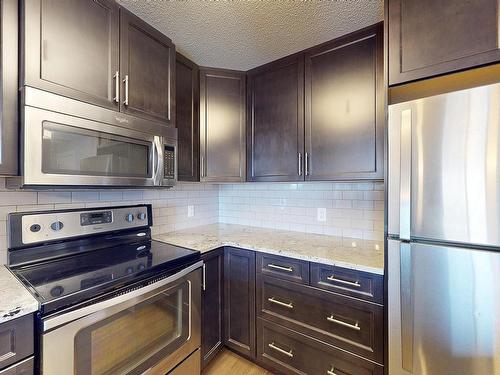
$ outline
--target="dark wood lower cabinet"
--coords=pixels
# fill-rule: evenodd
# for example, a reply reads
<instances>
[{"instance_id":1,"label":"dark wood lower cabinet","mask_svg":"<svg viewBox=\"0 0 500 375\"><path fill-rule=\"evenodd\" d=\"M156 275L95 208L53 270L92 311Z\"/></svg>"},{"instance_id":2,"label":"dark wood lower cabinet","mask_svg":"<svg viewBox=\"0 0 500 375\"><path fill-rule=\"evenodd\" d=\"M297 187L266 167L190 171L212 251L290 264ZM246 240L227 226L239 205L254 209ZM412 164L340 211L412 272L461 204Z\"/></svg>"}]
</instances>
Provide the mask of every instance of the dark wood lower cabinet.
<instances>
[{"instance_id":1,"label":"dark wood lower cabinet","mask_svg":"<svg viewBox=\"0 0 500 375\"><path fill-rule=\"evenodd\" d=\"M34 318L32 313L0 324L0 370L1 370L32 355L34 351Z\"/></svg>"},{"instance_id":2,"label":"dark wood lower cabinet","mask_svg":"<svg viewBox=\"0 0 500 375\"><path fill-rule=\"evenodd\" d=\"M316 375L321 374L330 375L334 374L341 375L383 375L383 367L372 362L350 354L344 351L279 325L258 318L257 323L257 360L265 366L283 374L305 374Z\"/></svg>"},{"instance_id":3,"label":"dark wood lower cabinet","mask_svg":"<svg viewBox=\"0 0 500 375\"><path fill-rule=\"evenodd\" d=\"M223 347L223 290L224 286L223 282L224 278L224 249L220 248L203 254L202 259L205 265L205 270L204 289L202 292L202 329L201 360L203 368L210 362Z\"/></svg>"},{"instance_id":4,"label":"dark wood lower cabinet","mask_svg":"<svg viewBox=\"0 0 500 375\"><path fill-rule=\"evenodd\" d=\"M255 332L255 252L251 251L227 247L225 248L224 271L224 318L225 328L224 332L225 344L233 350L249 358L255 358Z\"/></svg>"}]
</instances>

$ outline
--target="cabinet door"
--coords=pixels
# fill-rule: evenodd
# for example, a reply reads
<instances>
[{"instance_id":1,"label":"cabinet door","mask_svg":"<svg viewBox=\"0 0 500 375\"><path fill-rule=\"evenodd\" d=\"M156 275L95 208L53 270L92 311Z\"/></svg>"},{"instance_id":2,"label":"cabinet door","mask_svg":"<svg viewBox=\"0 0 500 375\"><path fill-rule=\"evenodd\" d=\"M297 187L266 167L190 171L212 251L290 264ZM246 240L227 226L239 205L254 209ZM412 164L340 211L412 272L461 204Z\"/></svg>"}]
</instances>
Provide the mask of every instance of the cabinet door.
<instances>
[{"instance_id":1,"label":"cabinet door","mask_svg":"<svg viewBox=\"0 0 500 375\"><path fill-rule=\"evenodd\" d=\"M224 281L224 315L225 329L224 336L226 345L233 350L250 358L255 358L256 353L255 328L255 253L252 251L233 248L225 248Z\"/></svg>"},{"instance_id":2,"label":"cabinet door","mask_svg":"<svg viewBox=\"0 0 500 375\"><path fill-rule=\"evenodd\" d=\"M176 117L176 126L178 130L178 181L199 181L199 71L198 66L188 59L177 53L176 56Z\"/></svg>"},{"instance_id":3,"label":"cabinet door","mask_svg":"<svg viewBox=\"0 0 500 375\"><path fill-rule=\"evenodd\" d=\"M304 179L303 170L304 120L303 116L304 70L304 54L298 54L252 70L248 76L248 96L247 161L248 181L299 181Z\"/></svg>"},{"instance_id":4,"label":"cabinet door","mask_svg":"<svg viewBox=\"0 0 500 375\"><path fill-rule=\"evenodd\" d=\"M245 181L245 86L246 78L245 73L218 69L200 69L200 144L201 166L201 180L216 182L240 182Z\"/></svg>"},{"instance_id":5,"label":"cabinet door","mask_svg":"<svg viewBox=\"0 0 500 375\"><path fill-rule=\"evenodd\" d=\"M334 180L379 179L383 178L384 138L383 134L384 124L383 51L382 25L378 24L312 49L305 54L305 175L306 180Z\"/></svg>"},{"instance_id":6,"label":"cabinet door","mask_svg":"<svg viewBox=\"0 0 500 375\"><path fill-rule=\"evenodd\" d=\"M500 61L500 19L498 15L500 11L500 0L471 0L467 1L445 0L388 0L389 63L389 84L393 85L494 62Z\"/></svg>"},{"instance_id":7,"label":"cabinet door","mask_svg":"<svg viewBox=\"0 0 500 375\"><path fill-rule=\"evenodd\" d=\"M24 2L24 84L30 86L93 104L114 109L119 109L116 87L119 65L119 7L113 0L30 0Z\"/></svg>"},{"instance_id":8,"label":"cabinet door","mask_svg":"<svg viewBox=\"0 0 500 375\"><path fill-rule=\"evenodd\" d=\"M204 289L202 295L202 341L201 345L202 355L202 367L204 368L216 355L223 348L223 304L224 248L211 251L202 255L205 266L205 271Z\"/></svg>"},{"instance_id":9,"label":"cabinet door","mask_svg":"<svg viewBox=\"0 0 500 375\"><path fill-rule=\"evenodd\" d=\"M32 355L34 351L34 318L32 314L29 314L0 324L0 370L3 369Z\"/></svg>"},{"instance_id":10,"label":"cabinet door","mask_svg":"<svg viewBox=\"0 0 500 375\"><path fill-rule=\"evenodd\" d=\"M168 124L174 124L175 111L174 109L175 47L170 39L128 11L121 9L120 14L121 25L120 34L120 72L122 81L121 90L121 110L126 113Z\"/></svg>"},{"instance_id":11,"label":"cabinet door","mask_svg":"<svg viewBox=\"0 0 500 375\"><path fill-rule=\"evenodd\" d=\"M18 60L18 0L0 0L0 44L1 48L0 57L0 126L0 175L17 175L18 171Z\"/></svg>"}]
</instances>

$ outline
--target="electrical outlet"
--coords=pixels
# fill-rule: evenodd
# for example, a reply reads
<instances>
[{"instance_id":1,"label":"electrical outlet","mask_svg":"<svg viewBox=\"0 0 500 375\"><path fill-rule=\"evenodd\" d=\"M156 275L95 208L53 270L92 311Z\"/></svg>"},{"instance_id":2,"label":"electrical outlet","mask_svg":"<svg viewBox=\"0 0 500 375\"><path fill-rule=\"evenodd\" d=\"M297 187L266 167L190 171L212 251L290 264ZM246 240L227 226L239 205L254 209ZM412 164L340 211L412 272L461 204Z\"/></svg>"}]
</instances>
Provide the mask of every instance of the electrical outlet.
<instances>
[{"instance_id":1,"label":"electrical outlet","mask_svg":"<svg viewBox=\"0 0 500 375\"><path fill-rule=\"evenodd\" d=\"M320 222L325 222L326 220L326 208L317 208L317 221Z\"/></svg>"},{"instance_id":2,"label":"electrical outlet","mask_svg":"<svg viewBox=\"0 0 500 375\"><path fill-rule=\"evenodd\" d=\"M280 198L280 206L285 206L286 204L286 199L284 198Z\"/></svg>"},{"instance_id":3,"label":"electrical outlet","mask_svg":"<svg viewBox=\"0 0 500 375\"><path fill-rule=\"evenodd\" d=\"M194 212L194 206L192 205L188 205L188 217L194 217L195 213Z\"/></svg>"}]
</instances>

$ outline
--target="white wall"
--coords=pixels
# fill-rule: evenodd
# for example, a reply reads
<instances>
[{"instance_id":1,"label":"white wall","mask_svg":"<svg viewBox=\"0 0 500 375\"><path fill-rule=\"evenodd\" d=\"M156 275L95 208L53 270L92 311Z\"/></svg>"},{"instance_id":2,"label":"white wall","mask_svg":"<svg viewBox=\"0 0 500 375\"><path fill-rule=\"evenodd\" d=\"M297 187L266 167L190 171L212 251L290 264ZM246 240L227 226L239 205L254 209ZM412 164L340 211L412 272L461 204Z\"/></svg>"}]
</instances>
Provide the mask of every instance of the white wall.
<instances>
[{"instance_id":1,"label":"white wall","mask_svg":"<svg viewBox=\"0 0 500 375\"><path fill-rule=\"evenodd\" d=\"M364 182L354 183L261 183L221 185L219 189L219 221L225 223L239 224L304 232L374 240L383 240L384 224L384 187L382 183ZM326 221L317 221L317 208L326 208Z\"/></svg>"},{"instance_id":2,"label":"white wall","mask_svg":"<svg viewBox=\"0 0 500 375\"><path fill-rule=\"evenodd\" d=\"M5 179L0 177L0 264L4 264L6 260L7 238L7 213L41 210L105 206L151 203L153 208L153 233L158 234L191 227L218 222L218 185L180 183L173 189L121 190L88 190L66 191L13 191L5 188ZM190 218L187 217L188 205L194 205L195 216Z\"/></svg>"}]
</instances>

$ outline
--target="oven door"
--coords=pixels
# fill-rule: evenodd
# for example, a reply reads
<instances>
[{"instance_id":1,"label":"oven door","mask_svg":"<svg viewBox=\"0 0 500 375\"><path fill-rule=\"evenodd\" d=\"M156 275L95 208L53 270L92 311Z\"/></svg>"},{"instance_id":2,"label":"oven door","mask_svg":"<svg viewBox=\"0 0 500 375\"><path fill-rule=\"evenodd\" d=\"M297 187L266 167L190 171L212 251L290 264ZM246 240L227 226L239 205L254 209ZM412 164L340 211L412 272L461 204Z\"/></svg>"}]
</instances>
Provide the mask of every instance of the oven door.
<instances>
[{"instance_id":1,"label":"oven door","mask_svg":"<svg viewBox=\"0 0 500 375\"><path fill-rule=\"evenodd\" d=\"M42 320L43 331L41 339L41 371L45 375L62 374L87 375L122 374L140 374L154 367L160 367L166 373L187 357L200 346L201 261L174 275L117 297L64 314Z\"/></svg>"},{"instance_id":2,"label":"oven door","mask_svg":"<svg viewBox=\"0 0 500 375\"><path fill-rule=\"evenodd\" d=\"M23 127L23 185L68 186L109 186L150 186L161 185L163 181L164 146L161 137L124 128L32 107L25 105Z\"/></svg>"}]
</instances>

